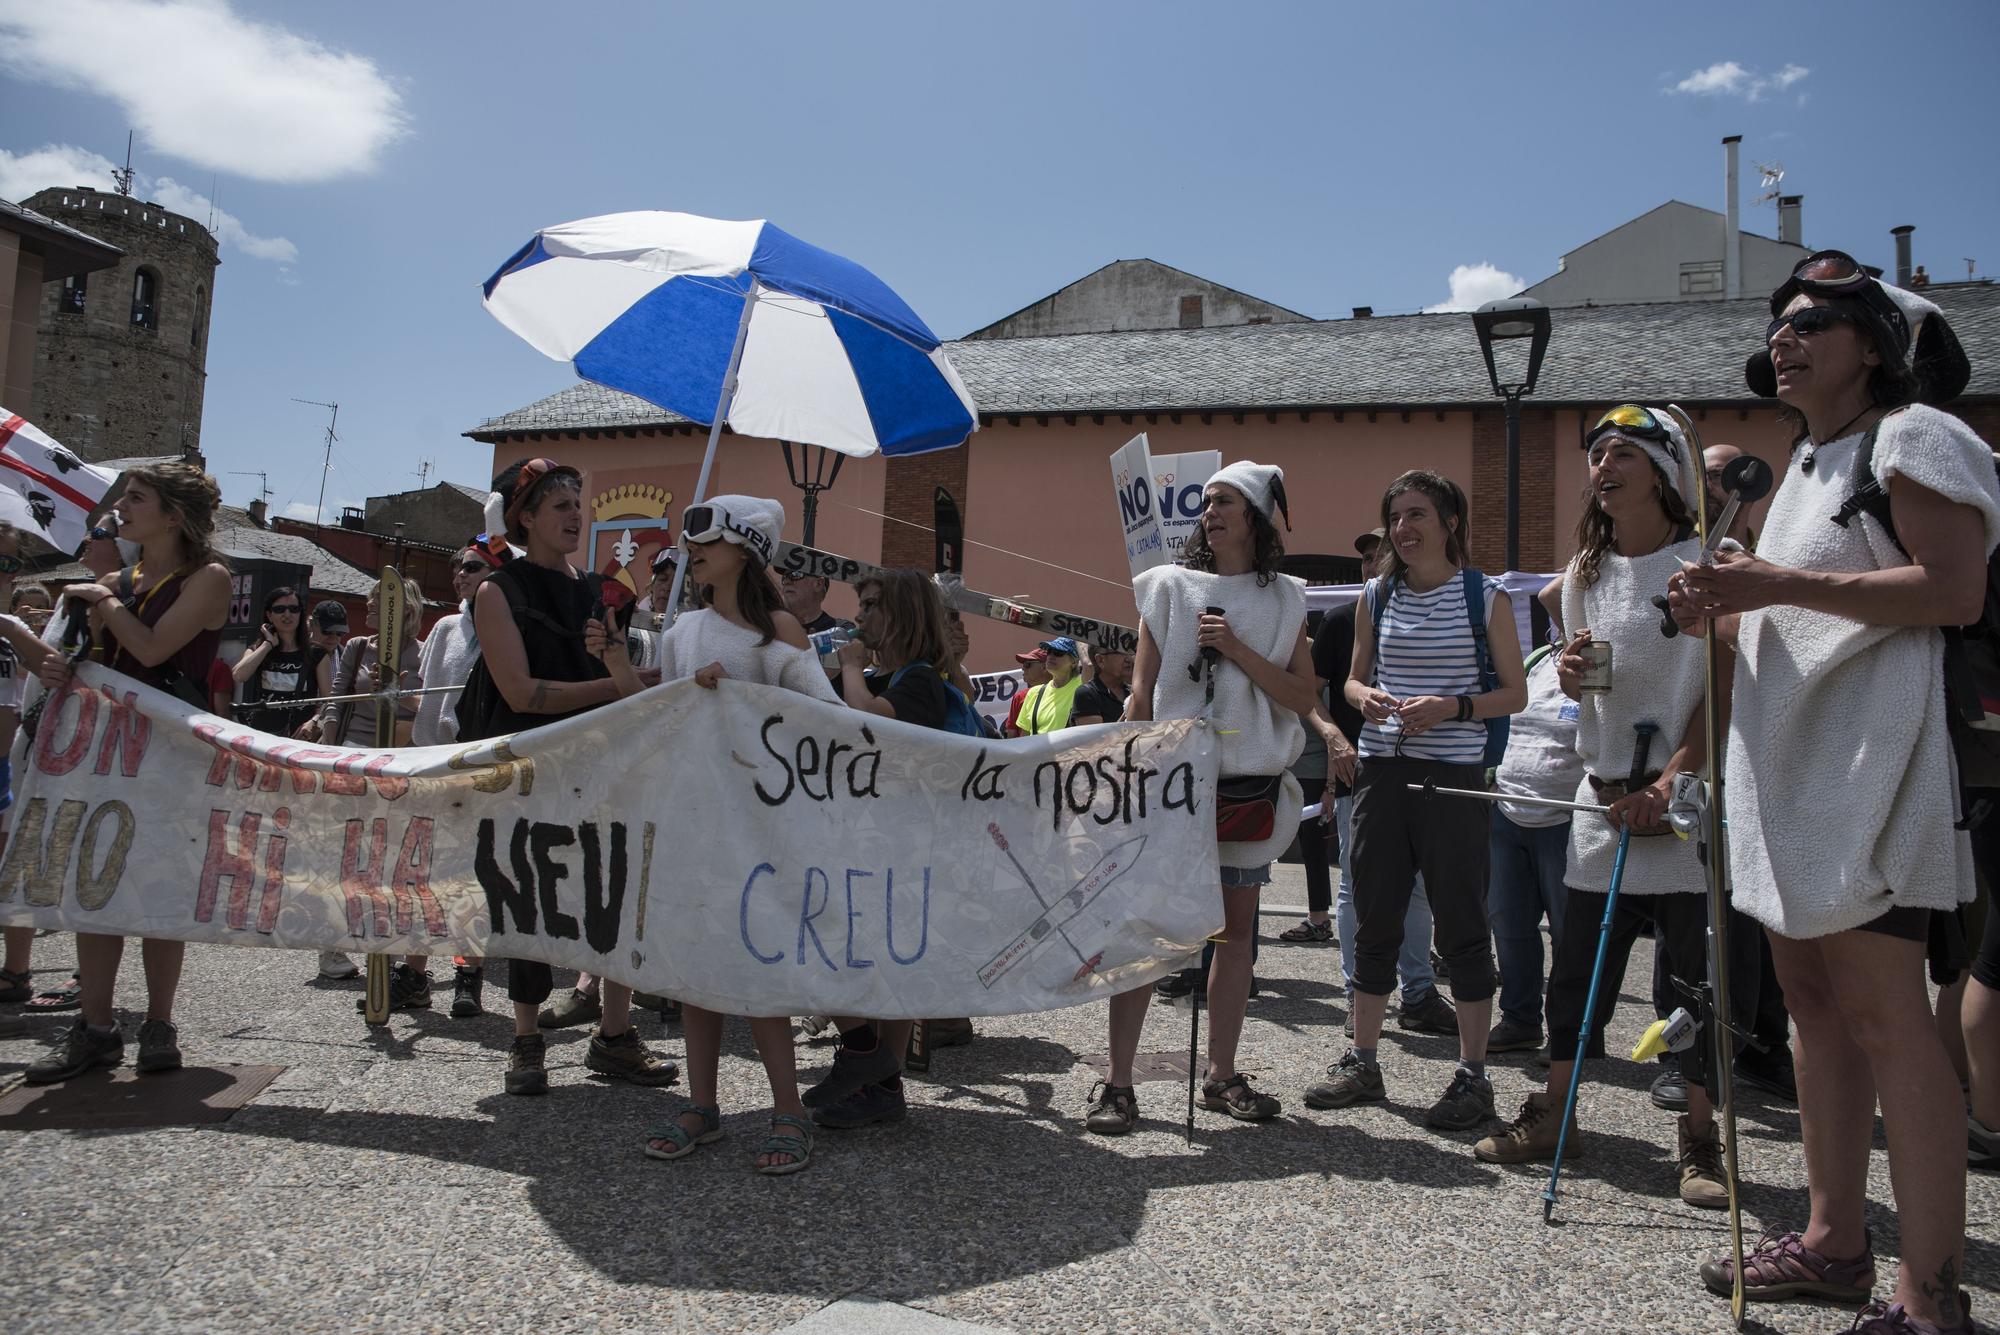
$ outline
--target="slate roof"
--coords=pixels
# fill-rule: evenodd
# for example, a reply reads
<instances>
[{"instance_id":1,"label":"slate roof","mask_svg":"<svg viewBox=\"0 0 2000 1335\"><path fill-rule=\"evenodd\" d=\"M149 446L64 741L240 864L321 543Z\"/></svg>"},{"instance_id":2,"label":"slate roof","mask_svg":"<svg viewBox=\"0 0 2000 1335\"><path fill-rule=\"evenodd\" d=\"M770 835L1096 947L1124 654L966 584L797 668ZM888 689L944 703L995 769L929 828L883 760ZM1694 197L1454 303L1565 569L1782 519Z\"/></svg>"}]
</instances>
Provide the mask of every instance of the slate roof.
<instances>
[{"instance_id":1,"label":"slate roof","mask_svg":"<svg viewBox=\"0 0 2000 1335\"><path fill-rule=\"evenodd\" d=\"M952 342L945 346L982 415L1114 411L1449 408L1491 405L1494 399L1468 315L1453 313L1184 330L1137 331ZM1692 404L1753 404L1741 370L1768 316L1767 299L1559 308L1534 402L1543 406L1671 399ZM582 382L464 433L478 440L511 433L617 429L686 424L688 420L630 395ZM1967 397L2000 397L2000 285L1966 284L1935 286L1928 293L1945 312L1973 363Z\"/></svg>"},{"instance_id":2,"label":"slate roof","mask_svg":"<svg viewBox=\"0 0 2000 1335\"><path fill-rule=\"evenodd\" d=\"M17 203L0 199L0 227L23 234L35 241L44 257L44 281L53 281L104 268L116 263L125 252L119 247Z\"/></svg>"}]
</instances>

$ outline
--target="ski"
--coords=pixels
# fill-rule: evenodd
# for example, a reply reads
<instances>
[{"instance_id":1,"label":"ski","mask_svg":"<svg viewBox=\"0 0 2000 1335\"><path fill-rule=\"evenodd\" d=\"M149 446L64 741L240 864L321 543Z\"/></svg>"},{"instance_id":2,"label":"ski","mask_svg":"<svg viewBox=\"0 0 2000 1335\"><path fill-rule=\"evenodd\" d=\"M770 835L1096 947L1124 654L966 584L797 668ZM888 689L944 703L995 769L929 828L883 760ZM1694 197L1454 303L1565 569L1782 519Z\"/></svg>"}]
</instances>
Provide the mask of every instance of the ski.
<instances>
[{"instance_id":1,"label":"ski","mask_svg":"<svg viewBox=\"0 0 2000 1335\"><path fill-rule=\"evenodd\" d=\"M1721 684L1722 646L1712 619L1704 624L1705 670L1704 721L1705 748L1699 809L1698 850L1706 873L1709 919L1706 937L1708 980L1701 994L1706 1009L1711 1058L1708 1081L1722 1135L1732 1266L1731 1316L1734 1327L1741 1329L1745 1315L1742 1227L1733 1082L1733 1017L1729 987L1727 940L1729 909L1721 760L1724 739L1717 693ZM1666 410L1680 426L1700 478L1702 466L1701 438L1689 413L1670 403ZM1707 561L1723 534L1709 529L1707 486L1694 487L1697 519Z\"/></svg>"},{"instance_id":2,"label":"ski","mask_svg":"<svg viewBox=\"0 0 2000 1335\"><path fill-rule=\"evenodd\" d=\"M402 653L406 611L403 580L394 566L385 565L379 573L376 637L375 641L377 698L374 708L374 744L383 750L394 746L399 701L394 694L379 691L386 683L392 690L400 684L399 667ZM372 1029L386 1026L390 1013L390 961L385 954L370 952L366 957L366 980L363 1011L365 1024Z\"/></svg>"}]
</instances>

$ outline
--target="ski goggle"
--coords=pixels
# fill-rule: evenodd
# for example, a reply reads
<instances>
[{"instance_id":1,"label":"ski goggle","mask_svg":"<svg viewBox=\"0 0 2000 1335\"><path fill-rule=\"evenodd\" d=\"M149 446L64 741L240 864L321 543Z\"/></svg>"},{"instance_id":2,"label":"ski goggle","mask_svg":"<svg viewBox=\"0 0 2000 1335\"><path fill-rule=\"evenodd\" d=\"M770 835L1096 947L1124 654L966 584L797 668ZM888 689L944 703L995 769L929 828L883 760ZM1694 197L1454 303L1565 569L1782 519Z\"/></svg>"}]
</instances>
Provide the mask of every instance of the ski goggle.
<instances>
[{"instance_id":1,"label":"ski goggle","mask_svg":"<svg viewBox=\"0 0 2000 1335\"><path fill-rule=\"evenodd\" d=\"M1855 302L1879 322L1899 354L1907 350L1910 336L1908 319L1880 283L1853 256L1835 249L1811 253L1796 265L1790 278L1775 291L1770 304L1773 317L1780 316L1800 293Z\"/></svg>"},{"instance_id":2,"label":"ski goggle","mask_svg":"<svg viewBox=\"0 0 2000 1335\"><path fill-rule=\"evenodd\" d=\"M1777 317L1769 322L1765 338L1767 345L1789 324L1796 336L1807 337L1821 334L1841 324L1855 324L1856 317L1835 307L1808 306Z\"/></svg>"},{"instance_id":3,"label":"ski goggle","mask_svg":"<svg viewBox=\"0 0 2000 1335\"><path fill-rule=\"evenodd\" d=\"M16 555L0 555L0 575L11 575L16 574L26 568L26 562L20 557Z\"/></svg>"},{"instance_id":4,"label":"ski goggle","mask_svg":"<svg viewBox=\"0 0 2000 1335\"><path fill-rule=\"evenodd\" d=\"M688 507L683 514L679 545L704 544L723 539L747 547L767 566L773 557L771 539L746 522L736 519L725 507L703 504Z\"/></svg>"},{"instance_id":5,"label":"ski goggle","mask_svg":"<svg viewBox=\"0 0 2000 1335\"><path fill-rule=\"evenodd\" d=\"M1625 404L1614 408L1605 413L1587 435L1585 441L1586 452L1593 451L1601 437L1615 435L1633 440L1659 444L1677 464L1682 460L1680 445L1670 429L1648 408L1637 404Z\"/></svg>"}]
</instances>

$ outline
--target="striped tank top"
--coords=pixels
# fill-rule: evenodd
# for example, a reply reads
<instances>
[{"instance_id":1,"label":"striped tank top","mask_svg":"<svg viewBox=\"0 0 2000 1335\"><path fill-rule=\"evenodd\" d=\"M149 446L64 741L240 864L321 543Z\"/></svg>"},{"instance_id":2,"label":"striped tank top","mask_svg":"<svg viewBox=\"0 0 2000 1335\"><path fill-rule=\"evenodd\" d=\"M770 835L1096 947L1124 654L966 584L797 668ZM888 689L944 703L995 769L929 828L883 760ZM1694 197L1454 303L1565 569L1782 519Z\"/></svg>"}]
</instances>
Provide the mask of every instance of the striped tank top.
<instances>
[{"instance_id":1,"label":"striped tank top","mask_svg":"<svg viewBox=\"0 0 2000 1335\"><path fill-rule=\"evenodd\" d=\"M1463 577L1457 572L1438 587L1419 594L1400 578L1374 627L1377 687L1400 700L1427 695L1446 697L1481 694L1477 650L1465 601ZM1419 735L1405 737L1394 718L1384 725L1365 721L1357 747L1362 757L1401 757L1471 765L1483 763L1487 732L1484 720L1446 721ZM1494 596L1503 590L1498 580L1483 577L1484 614L1490 619ZM1361 598L1372 616L1380 580L1369 583Z\"/></svg>"}]
</instances>

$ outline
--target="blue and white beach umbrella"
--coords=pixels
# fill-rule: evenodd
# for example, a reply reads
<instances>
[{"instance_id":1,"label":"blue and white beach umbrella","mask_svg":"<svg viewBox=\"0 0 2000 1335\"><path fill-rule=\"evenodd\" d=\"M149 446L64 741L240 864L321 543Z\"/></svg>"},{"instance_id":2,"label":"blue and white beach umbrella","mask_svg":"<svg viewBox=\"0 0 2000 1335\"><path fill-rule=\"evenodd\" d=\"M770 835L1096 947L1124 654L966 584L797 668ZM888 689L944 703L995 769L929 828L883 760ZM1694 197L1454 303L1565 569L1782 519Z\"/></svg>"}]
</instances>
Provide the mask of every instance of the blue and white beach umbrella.
<instances>
[{"instance_id":1,"label":"blue and white beach umbrella","mask_svg":"<svg viewBox=\"0 0 2000 1335\"><path fill-rule=\"evenodd\" d=\"M572 361L579 375L711 426L710 446L695 499L704 497L716 439L724 422L739 434L819 445L853 456L914 454L960 445L976 427L975 407L935 335L889 286L860 265L806 243L763 221L724 221L675 212L641 211L589 218L541 230L484 284L485 306L496 318L551 358Z\"/></svg>"}]
</instances>

